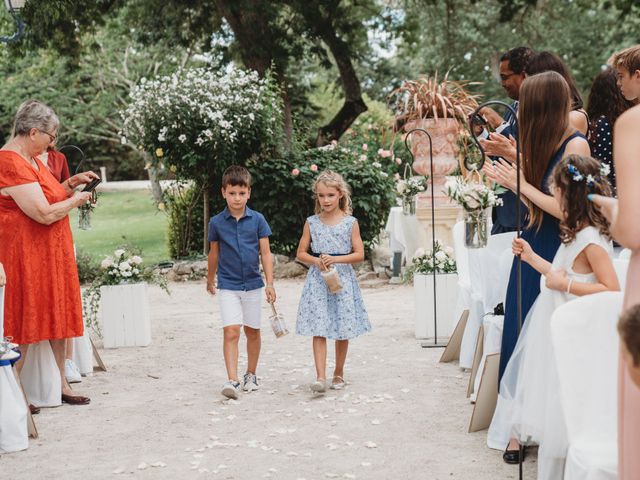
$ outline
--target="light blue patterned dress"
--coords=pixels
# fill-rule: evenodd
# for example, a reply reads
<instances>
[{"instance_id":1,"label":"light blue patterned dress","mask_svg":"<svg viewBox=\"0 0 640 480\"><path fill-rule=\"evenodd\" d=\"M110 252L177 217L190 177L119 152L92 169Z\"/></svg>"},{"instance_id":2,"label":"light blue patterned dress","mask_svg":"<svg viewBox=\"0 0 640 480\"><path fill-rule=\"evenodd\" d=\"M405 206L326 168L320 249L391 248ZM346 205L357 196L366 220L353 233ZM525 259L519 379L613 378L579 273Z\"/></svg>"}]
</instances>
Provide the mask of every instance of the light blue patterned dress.
<instances>
[{"instance_id":1,"label":"light blue patterned dress","mask_svg":"<svg viewBox=\"0 0 640 480\"><path fill-rule=\"evenodd\" d=\"M339 293L331 294L316 265L310 267L302 293L297 316L296 333L305 336L317 336L335 340L351 339L370 331L371 327L354 270L350 264L333 264L339 274L343 288ZM352 254L351 234L356 218L347 215L338 225L326 225L315 215L307 219L310 228L312 253L321 254Z\"/></svg>"}]
</instances>

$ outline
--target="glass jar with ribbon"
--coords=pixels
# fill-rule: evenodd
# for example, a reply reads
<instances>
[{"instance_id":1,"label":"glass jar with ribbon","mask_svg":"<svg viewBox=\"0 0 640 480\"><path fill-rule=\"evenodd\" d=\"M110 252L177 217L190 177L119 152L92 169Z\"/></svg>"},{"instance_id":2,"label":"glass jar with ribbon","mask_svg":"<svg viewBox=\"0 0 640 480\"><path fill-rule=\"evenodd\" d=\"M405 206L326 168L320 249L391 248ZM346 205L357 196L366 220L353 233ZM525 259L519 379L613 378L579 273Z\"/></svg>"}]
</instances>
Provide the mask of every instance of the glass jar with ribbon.
<instances>
[{"instance_id":1,"label":"glass jar with ribbon","mask_svg":"<svg viewBox=\"0 0 640 480\"><path fill-rule=\"evenodd\" d=\"M497 195L505 190L496 185L488 186L484 177L476 170L472 170L466 178L459 176L450 178L446 184L446 192L448 197L464 209L465 242L466 248L481 248L486 246L489 233L488 228L489 208L502 204L502 200Z\"/></svg>"},{"instance_id":2,"label":"glass jar with ribbon","mask_svg":"<svg viewBox=\"0 0 640 480\"><path fill-rule=\"evenodd\" d=\"M402 210L405 215L416 215L417 197L418 194L426 191L428 186L428 176L411 176L411 165L405 163L403 178L399 179L396 184L396 192L402 203Z\"/></svg>"}]
</instances>

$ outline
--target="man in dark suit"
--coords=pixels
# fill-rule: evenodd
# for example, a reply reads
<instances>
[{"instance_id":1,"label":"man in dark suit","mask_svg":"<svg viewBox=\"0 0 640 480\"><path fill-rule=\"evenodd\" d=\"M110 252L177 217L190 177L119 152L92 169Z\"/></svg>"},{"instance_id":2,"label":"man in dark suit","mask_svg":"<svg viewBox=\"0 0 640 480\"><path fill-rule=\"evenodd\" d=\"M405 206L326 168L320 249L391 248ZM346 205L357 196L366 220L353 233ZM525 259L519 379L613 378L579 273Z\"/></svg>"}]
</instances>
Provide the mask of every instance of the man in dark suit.
<instances>
[{"instance_id":1,"label":"man in dark suit","mask_svg":"<svg viewBox=\"0 0 640 480\"><path fill-rule=\"evenodd\" d=\"M499 70L501 84L509 97L513 100L512 106L517 112L520 87L525 78L524 70L529 60L533 54L533 50L527 47L517 47L508 51L501 56ZM517 198L514 192L508 191L500 195L504 204L493 208L493 221L492 234L515 231L517 227ZM493 110L485 107L480 113L497 133L507 138L512 137L517 139L518 133L517 126L512 114L508 109L503 118ZM521 225L523 225L526 214L526 206L521 209Z\"/></svg>"}]
</instances>

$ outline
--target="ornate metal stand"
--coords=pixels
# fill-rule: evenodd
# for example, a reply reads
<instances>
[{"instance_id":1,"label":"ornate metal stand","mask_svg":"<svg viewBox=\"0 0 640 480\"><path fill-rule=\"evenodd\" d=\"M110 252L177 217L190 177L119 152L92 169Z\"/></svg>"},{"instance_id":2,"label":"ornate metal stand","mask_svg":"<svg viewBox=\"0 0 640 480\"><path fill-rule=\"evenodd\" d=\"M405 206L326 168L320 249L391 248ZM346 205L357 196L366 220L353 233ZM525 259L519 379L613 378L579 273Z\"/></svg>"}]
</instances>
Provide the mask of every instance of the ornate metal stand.
<instances>
[{"instance_id":1,"label":"ornate metal stand","mask_svg":"<svg viewBox=\"0 0 640 480\"><path fill-rule=\"evenodd\" d=\"M413 153L412 153L408 143L409 137L411 134L418 131L424 133L427 137L429 141L430 174L431 194L431 209L432 231L432 254L435 250L436 243L435 236L435 214L434 191L434 171L433 162L432 139L431 135L425 130L418 127L407 132L405 139L405 145L411 156L412 160L414 159ZM434 267L432 274L433 278L433 304L434 326L434 338L433 342L428 341L420 343L423 348L443 348L447 345L443 343L438 343L437 328L437 302L436 287L437 275Z\"/></svg>"},{"instance_id":2,"label":"ornate metal stand","mask_svg":"<svg viewBox=\"0 0 640 480\"><path fill-rule=\"evenodd\" d=\"M504 102L493 100L484 103L477 107L470 117L470 130L475 142L481 153L481 158L479 166L474 167L479 170L484 165L485 153L474 131L474 126L486 123L478 113L483 107L493 105L499 105L506 108L513 115L513 126L518 127L517 113L513 107ZM516 234L519 239L521 235L521 194L520 173L521 169L520 148L519 138L516 135L516 172L517 176L516 185L516 190L517 202L516 209L517 221L516 225L517 227ZM518 254L516 266L516 286L517 290L516 294L517 310L518 332L520 334L522 327L522 263L521 258ZM519 455L519 478L522 480L523 476L523 469L522 465L524 454L524 447L520 444ZM465 158L465 167L469 167Z\"/></svg>"}]
</instances>

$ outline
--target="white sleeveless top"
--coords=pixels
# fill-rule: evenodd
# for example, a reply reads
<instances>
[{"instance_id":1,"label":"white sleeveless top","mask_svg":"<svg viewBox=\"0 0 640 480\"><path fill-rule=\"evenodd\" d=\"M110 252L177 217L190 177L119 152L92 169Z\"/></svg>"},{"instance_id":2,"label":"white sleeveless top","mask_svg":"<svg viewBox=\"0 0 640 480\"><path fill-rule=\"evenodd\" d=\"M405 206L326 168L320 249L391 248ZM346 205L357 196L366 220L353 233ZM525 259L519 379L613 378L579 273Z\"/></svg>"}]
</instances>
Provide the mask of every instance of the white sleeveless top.
<instances>
[{"instance_id":1,"label":"white sleeveless top","mask_svg":"<svg viewBox=\"0 0 640 480\"><path fill-rule=\"evenodd\" d=\"M576 282L589 283L595 283L597 279L593 272L587 274L577 273L573 271L573 265L578 255L590 244L594 244L602 247L611 257L613 253L613 247L612 242L602 235L600 233L596 227L589 226L577 232L575 239L570 243L561 245L555 255L552 264L552 269L556 270L563 269L567 272L569 278ZM541 291L545 286L545 278L541 275ZM575 296L564 293L567 297L565 301L575 297Z\"/></svg>"}]
</instances>

